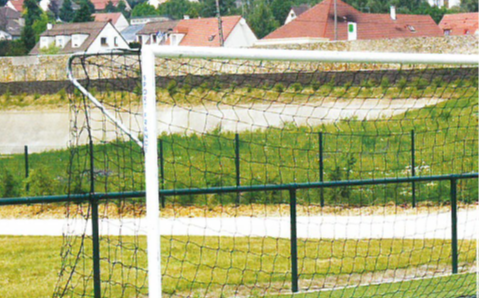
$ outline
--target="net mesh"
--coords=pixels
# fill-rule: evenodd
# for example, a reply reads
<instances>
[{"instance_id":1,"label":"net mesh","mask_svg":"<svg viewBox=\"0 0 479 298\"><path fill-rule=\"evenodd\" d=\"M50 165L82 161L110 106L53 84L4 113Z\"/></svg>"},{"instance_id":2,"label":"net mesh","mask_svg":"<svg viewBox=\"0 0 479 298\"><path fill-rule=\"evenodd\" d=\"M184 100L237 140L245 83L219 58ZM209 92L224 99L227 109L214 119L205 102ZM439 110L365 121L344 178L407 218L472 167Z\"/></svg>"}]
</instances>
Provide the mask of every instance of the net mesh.
<instances>
[{"instance_id":1,"label":"net mesh","mask_svg":"<svg viewBox=\"0 0 479 298\"><path fill-rule=\"evenodd\" d=\"M203 59L157 59L155 67L159 140L160 188L165 190L338 181L458 174L477 172L478 142L477 104L478 92L478 68L468 66L399 64L321 63ZM476 179L457 180L458 274L452 274L453 253L450 180L372 185L346 185L298 190L296 208L297 241L291 241L291 193L279 190L173 196L163 193L160 219L163 291L163 297L242 297L291 296L293 275L292 246L297 245L297 276L302 297L469 297L476 292L476 234L478 185ZM97 107L77 91L70 91L72 123L69 193L141 191L145 188L143 151L129 135L142 140L141 72L139 55L112 55L74 57L72 68L74 75L129 132L122 131ZM147 284L145 201L139 198L103 200L99 203L101 284L102 297L144 297L148 295ZM69 203L62 255L63 262L55 297L93 297L91 205Z\"/></svg>"}]
</instances>

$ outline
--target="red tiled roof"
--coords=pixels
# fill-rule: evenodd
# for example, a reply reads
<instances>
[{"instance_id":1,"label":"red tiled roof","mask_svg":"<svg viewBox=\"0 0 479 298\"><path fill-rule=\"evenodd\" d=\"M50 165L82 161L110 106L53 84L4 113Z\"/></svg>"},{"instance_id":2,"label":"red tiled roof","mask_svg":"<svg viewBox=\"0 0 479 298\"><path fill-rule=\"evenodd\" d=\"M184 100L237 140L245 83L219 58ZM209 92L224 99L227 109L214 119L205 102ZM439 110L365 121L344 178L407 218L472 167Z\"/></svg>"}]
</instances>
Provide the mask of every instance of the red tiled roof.
<instances>
[{"instance_id":1,"label":"red tiled roof","mask_svg":"<svg viewBox=\"0 0 479 298\"><path fill-rule=\"evenodd\" d=\"M174 33L183 33L185 35L180 44L182 46L193 46L216 47L220 46L219 30L217 18L206 18L202 19L189 19L181 20L175 28ZM242 18L241 16L228 16L221 18L222 20L224 40L225 41Z\"/></svg>"},{"instance_id":2,"label":"red tiled roof","mask_svg":"<svg viewBox=\"0 0 479 298\"><path fill-rule=\"evenodd\" d=\"M120 1L123 1L125 4L128 11L130 8L129 4L124 0L93 0L91 1L94 6L96 11L100 11L105 9L109 1L111 1L114 6L117 7Z\"/></svg>"},{"instance_id":3,"label":"red tiled roof","mask_svg":"<svg viewBox=\"0 0 479 298\"><path fill-rule=\"evenodd\" d=\"M348 40L348 22L353 22L357 23L357 39L378 39L399 38L416 37L443 36L442 32L431 17L428 15L411 15L397 14L396 20L392 20L389 14L379 14L363 13L355 9L351 6L339 0L337 0L338 24L338 40ZM326 38L334 41L334 0L325 0L304 13L289 23L281 27L264 38L266 39L305 38Z\"/></svg>"},{"instance_id":4,"label":"red tiled roof","mask_svg":"<svg viewBox=\"0 0 479 298\"><path fill-rule=\"evenodd\" d=\"M23 12L23 6L24 0L11 0L9 1L11 5L15 8L15 10L19 12Z\"/></svg>"},{"instance_id":5,"label":"red tiled roof","mask_svg":"<svg viewBox=\"0 0 479 298\"><path fill-rule=\"evenodd\" d=\"M97 13L93 14L95 23L96 22L110 22L113 24L115 24L122 15L121 11L116 13Z\"/></svg>"},{"instance_id":6,"label":"red tiled roof","mask_svg":"<svg viewBox=\"0 0 479 298\"><path fill-rule=\"evenodd\" d=\"M459 35L474 34L479 28L479 13L475 12L476 13L469 13L449 14L445 15L438 26L444 31L446 30L450 30L449 35Z\"/></svg>"}]
</instances>

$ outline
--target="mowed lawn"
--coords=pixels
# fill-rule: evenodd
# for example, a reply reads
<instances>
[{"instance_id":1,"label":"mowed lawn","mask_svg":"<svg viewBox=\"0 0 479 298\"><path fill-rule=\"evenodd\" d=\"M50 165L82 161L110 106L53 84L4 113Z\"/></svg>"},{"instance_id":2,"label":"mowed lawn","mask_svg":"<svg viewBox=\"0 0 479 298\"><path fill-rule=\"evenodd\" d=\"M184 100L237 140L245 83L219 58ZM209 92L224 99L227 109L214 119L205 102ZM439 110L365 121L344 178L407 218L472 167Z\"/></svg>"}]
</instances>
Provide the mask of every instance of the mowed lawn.
<instances>
[{"instance_id":1,"label":"mowed lawn","mask_svg":"<svg viewBox=\"0 0 479 298\"><path fill-rule=\"evenodd\" d=\"M415 277L422 275L437 276L451 273L450 241L390 239L374 240L329 240L299 239L298 244L298 262L301 288L314 290L325 286L337 290L295 295L301 298L324 297L458 297L475 294L475 280L473 274L462 274L452 277L428 279L395 283L384 283L394 277L406 276ZM259 297L290 292L290 248L288 239L259 238L205 237L174 236L162 238L163 291L166 297L219 297L242 296ZM0 236L0 297L51 297L57 283L62 263L61 253L62 247L70 248L68 264L75 265L70 261L76 259L82 237L71 237L64 243L63 237ZM147 294L146 272L146 239L142 237L106 237L101 239L102 287L104 297L141 297ZM91 239L84 238L83 256L77 264L71 276L72 286L67 287L66 296L78 296L82 289L82 282L92 285L91 268ZM460 270L470 270L476 258L476 241L460 241L459 246L459 258ZM383 285L339 289L359 284L378 283ZM67 268L60 284L64 286L66 280L70 278L71 268ZM85 293L92 294L92 287L88 286Z\"/></svg>"}]
</instances>

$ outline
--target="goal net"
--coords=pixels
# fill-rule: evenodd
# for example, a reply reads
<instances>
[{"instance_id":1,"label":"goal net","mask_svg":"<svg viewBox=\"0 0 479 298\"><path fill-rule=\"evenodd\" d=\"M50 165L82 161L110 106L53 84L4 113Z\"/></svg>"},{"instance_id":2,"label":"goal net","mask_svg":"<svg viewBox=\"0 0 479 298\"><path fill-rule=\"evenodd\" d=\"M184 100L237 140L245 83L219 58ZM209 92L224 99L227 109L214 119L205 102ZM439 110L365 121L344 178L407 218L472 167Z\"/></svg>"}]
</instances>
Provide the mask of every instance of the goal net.
<instances>
[{"instance_id":1,"label":"goal net","mask_svg":"<svg viewBox=\"0 0 479 298\"><path fill-rule=\"evenodd\" d=\"M71 91L71 131L69 181L69 194L91 193L90 203L68 203L62 257L62 266L55 292L56 297L315 297L470 297L476 293L476 250L478 181L478 70L476 56L364 53L147 47L142 52L114 52L105 54L72 56L70 63L70 74L75 86Z\"/></svg>"}]
</instances>

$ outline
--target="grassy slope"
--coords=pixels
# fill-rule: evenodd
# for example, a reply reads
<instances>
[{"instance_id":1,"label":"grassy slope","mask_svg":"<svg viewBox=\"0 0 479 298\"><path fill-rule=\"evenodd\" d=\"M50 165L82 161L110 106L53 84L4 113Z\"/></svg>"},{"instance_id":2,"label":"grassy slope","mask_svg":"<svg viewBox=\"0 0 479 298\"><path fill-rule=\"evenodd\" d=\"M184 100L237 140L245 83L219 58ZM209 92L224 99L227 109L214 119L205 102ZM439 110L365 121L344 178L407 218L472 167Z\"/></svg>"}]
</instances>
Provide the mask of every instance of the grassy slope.
<instances>
[{"instance_id":1,"label":"grassy slope","mask_svg":"<svg viewBox=\"0 0 479 298\"><path fill-rule=\"evenodd\" d=\"M290 276L289 243L287 239L281 239L198 237L163 237L162 242L164 293L181 295L204 293L205 289L214 297L219 297L220 290L231 295L236 291L250 295L274 294L275 287L287 292L290 288ZM323 284L325 276L336 281L336 287L346 286L354 282L350 274L359 277L370 272L382 272L387 269L395 272L400 276L402 268L414 269L412 273L419 274L416 268L422 268L427 265L430 270L438 270L448 274L450 265L450 243L446 241L432 240L428 241L408 240L394 241L385 239L380 241L344 241L316 240L300 241L299 250L299 262L302 286ZM59 252L62 245L62 237L16 237L0 236L0 297L41 297L50 296L57 280L61 262ZM133 267L146 265L146 256L144 251L135 252L131 246L117 247L119 238L102 238L102 272L103 288L107 296L119 297L122 289L110 281L136 282L141 284L145 277L144 272L137 272ZM465 279L458 277L456 282L445 283L445 280L426 279L422 281L359 288L355 290L345 290L322 293L320 297L370 297L368 293L392 293L399 291L422 293L437 291L438 284L444 287L443 292L470 294L474 292L474 281L469 277ZM470 263L475 257L475 241L462 241L460 248L460 263ZM88 275L91 269L91 259L77 265L72 282L79 281L82 274ZM123 237L121 241L134 242L143 249L146 245L143 237L135 240L130 237ZM84 253L91 256L90 240L86 239ZM125 298L132 295L137 289L127 285ZM112 256L122 261L112 267L108 260ZM76 247L80 239L75 238L72 244ZM105 246L107 242L113 244L108 250ZM361 282L367 283L369 279L365 276ZM318 297L310 294L299 297ZM221 290L223 283L228 285ZM393 295L384 297L399 297Z\"/></svg>"}]
</instances>

